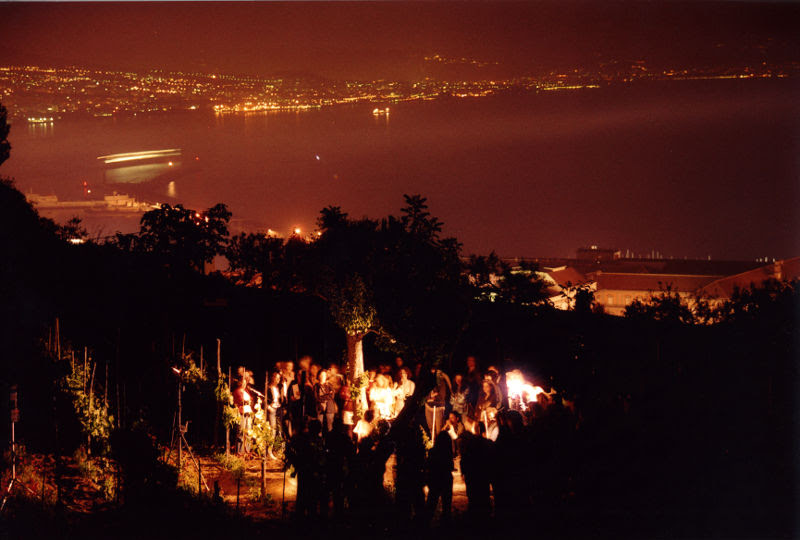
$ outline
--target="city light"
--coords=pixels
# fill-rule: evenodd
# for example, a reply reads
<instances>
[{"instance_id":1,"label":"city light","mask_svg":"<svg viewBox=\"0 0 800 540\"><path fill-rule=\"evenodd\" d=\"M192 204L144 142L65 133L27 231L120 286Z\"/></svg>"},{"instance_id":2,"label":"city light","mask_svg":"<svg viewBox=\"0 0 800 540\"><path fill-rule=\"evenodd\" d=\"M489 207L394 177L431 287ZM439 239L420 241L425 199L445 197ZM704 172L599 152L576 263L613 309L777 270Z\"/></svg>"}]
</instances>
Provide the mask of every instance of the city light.
<instances>
[{"instance_id":1,"label":"city light","mask_svg":"<svg viewBox=\"0 0 800 540\"><path fill-rule=\"evenodd\" d=\"M372 115L389 117L390 109L385 103L434 100L444 96L466 99L486 97L510 91L530 92L579 91L599 88L612 83L645 80L694 81L698 80L784 78L797 71L796 65L762 63L737 67L723 66L653 69L640 60L606 69L592 70L584 68L543 71L533 75L488 79L425 79L414 82L378 80L344 81L333 80L322 82L314 80L243 76L221 76L198 73L166 72L158 70L138 72L100 71L77 67L48 69L32 66L10 66L0 69L0 87L5 87L17 98L9 111L14 115L24 115L30 124L49 124L59 117L52 114L88 113L94 117L108 117L114 115L177 111L199 112L209 107L218 114L259 114L286 111L308 111L339 104L373 103ZM427 63L484 67L495 63L464 57L455 59L436 54L424 58Z\"/></svg>"}]
</instances>

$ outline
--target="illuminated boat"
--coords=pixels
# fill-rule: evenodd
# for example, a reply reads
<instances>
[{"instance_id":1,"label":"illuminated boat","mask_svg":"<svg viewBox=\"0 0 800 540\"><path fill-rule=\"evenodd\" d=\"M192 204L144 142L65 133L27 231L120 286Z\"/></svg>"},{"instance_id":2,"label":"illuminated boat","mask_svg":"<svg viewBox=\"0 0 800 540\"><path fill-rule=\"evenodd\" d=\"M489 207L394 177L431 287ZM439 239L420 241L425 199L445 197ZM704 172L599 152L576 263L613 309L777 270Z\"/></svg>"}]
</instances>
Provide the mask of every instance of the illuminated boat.
<instances>
[{"instance_id":1,"label":"illuminated boat","mask_svg":"<svg viewBox=\"0 0 800 540\"><path fill-rule=\"evenodd\" d=\"M383 108L385 109L377 108L373 109L372 114L375 116L384 116L389 115L390 110L389 107Z\"/></svg>"},{"instance_id":2,"label":"illuminated boat","mask_svg":"<svg viewBox=\"0 0 800 540\"><path fill-rule=\"evenodd\" d=\"M162 150L153 150L133 152L106 155L97 157L98 160L102 160L106 164L110 164L137 161L161 160L168 157L177 156L181 156L181 149L164 149Z\"/></svg>"},{"instance_id":3,"label":"illuminated boat","mask_svg":"<svg viewBox=\"0 0 800 540\"><path fill-rule=\"evenodd\" d=\"M102 164L104 180L108 184L139 184L152 181L167 174L171 175L169 180L174 180L178 170L182 168L182 151L179 147L170 149L150 150L112 154L96 157Z\"/></svg>"},{"instance_id":4,"label":"illuminated boat","mask_svg":"<svg viewBox=\"0 0 800 540\"><path fill-rule=\"evenodd\" d=\"M27 119L28 123L37 124L42 124L51 123L55 120L54 119L53 117L28 117Z\"/></svg>"}]
</instances>

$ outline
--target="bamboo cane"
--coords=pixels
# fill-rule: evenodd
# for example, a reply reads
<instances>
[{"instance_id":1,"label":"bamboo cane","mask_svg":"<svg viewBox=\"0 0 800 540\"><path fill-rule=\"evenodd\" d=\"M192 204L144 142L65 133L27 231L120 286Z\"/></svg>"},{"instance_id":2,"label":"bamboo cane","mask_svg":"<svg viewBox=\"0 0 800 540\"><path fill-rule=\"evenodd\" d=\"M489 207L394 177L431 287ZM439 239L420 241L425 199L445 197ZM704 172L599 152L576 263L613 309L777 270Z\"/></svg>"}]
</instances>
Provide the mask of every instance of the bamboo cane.
<instances>
[{"instance_id":1,"label":"bamboo cane","mask_svg":"<svg viewBox=\"0 0 800 540\"><path fill-rule=\"evenodd\" d=\"M96 363L92 366L92 371L89 385L88 396L88 405L90 417L91 419L93 404L93 386L96 364ZM87 436L87 455L91 455L91 432Z\"/></svg>"},{"instance_id":2,"label":"bamboo cane","mask_svg":"<svg viewBox=\"0 0 800 540\"><path fill-rule=\"evenodd\" d=\"M266 492L266 468L267 442L265 438L263 449L261 453L261 492L263 497ZM264 415L263 421L265 425L269 423L268 414L268 401L269 372L265 373L264 396L262 406L262 411Z\"/></svg>"},{"instance_id":3,"label":"bamboo cane","mask_svg":"<svg viewBox=\"0 0 800 540\"><path fill-rule=\"evenodd\" d=\"M108 408L108 376L109 364L108 359L106 359L105 368L104 394L103 398L104 402L104 406L107 410Z\"/></svg>"},{"instance_id":4,"label":"bamboo cane","mask_svg":"<svg viewBox=\"0 0 800 540\"><path fill-rule=\"evenodd\" d=\"M55 323L56 342L57 356L57 360L61 360L61 355L60 332L60 322L57 316Z\"/></svg>"},{"instance_id":5,"label":"bamboo cane","mask_svg":"<svg viewBox=\"0 0 800 540\"><path fill-rule=\"evenodd\" d=\"M84 354L83 379L83 389L84 395L86 392L86 387L87 379L86 381L87 372L88 352L88 348L84 346Z\"/></svg>"}]
</instances>

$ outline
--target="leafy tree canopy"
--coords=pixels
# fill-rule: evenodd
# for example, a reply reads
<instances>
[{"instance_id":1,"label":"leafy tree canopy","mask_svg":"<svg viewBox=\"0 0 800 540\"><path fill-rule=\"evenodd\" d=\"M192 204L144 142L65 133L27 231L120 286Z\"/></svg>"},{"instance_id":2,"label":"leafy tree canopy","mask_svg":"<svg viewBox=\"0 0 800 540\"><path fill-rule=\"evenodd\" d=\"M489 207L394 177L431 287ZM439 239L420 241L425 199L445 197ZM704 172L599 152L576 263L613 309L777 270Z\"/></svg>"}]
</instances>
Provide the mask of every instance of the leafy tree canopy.
<instances>
[{"instance_id":1,"label":"leafy tree canopy","mask_svg":"<svg viewBox=\"0 0 800 540\"><path fill-rule=\"evenodd\" d=\"M229 238L228 224L232 215L224 204L218 204L203 212L199 212L176 205L163 204L160 208L147 212L141 217L140 233L132 235L117 234L117 245L127 250L156 253L172 265L202 269L204 264L212 261L215 256L224 254Z\"/></svg>"}]
</instances>

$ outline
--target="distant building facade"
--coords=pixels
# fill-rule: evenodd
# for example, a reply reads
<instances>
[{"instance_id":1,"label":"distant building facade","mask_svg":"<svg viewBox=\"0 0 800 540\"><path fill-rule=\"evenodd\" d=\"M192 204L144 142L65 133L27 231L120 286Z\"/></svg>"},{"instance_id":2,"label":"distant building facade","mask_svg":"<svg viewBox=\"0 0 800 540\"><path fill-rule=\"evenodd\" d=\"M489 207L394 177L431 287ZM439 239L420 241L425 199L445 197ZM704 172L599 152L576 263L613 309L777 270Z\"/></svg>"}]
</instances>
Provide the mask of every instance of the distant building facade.
<instances>
[{"instance_id":1,"label":"distant building facade","mask_svg":"<svg viewBox=\"0 0 800 540\"><path fill-rule=\"evenodd\" d=\"M547 283L550 303L558 309L570 309L574 304L574 298L579 287L593 291L596 304L609 314L622 317L627 306L636 300L647 300L651 295L670 290L688 301L699 295L714 302L721 302L729 299L735 290L761 284L770 279L785 281L800 279L800 257L782 260L767 264L757 261L730 261L622 258L620 250L592 246L577 250L576 259L526 258L526 262L539 263L539 276ZM520 259L507 261L519 263Z\"/></svg>"}]
</instances>

